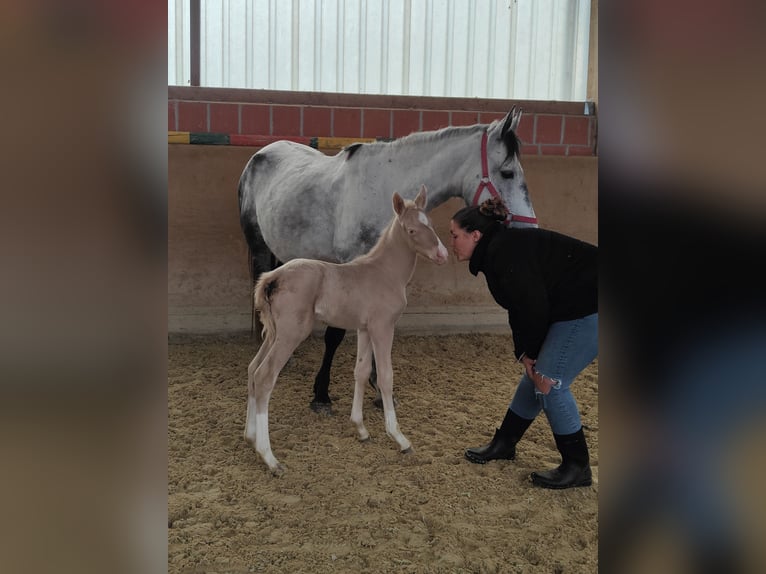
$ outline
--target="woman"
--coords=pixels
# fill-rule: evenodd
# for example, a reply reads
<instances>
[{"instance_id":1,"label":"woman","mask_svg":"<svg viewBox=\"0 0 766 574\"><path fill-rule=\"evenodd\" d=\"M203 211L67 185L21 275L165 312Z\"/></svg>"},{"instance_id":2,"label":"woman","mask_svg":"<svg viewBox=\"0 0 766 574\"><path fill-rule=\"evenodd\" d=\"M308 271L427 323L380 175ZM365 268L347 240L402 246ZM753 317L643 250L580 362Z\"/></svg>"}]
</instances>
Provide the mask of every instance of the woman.
<instances>
[{"instance_id":1,"label":"woman","mask_svg":"<svg viewBox=\"0 0 766 574\"><path fill-rule=\"evenodd\" d=\"M503 421L490 443L481 447L467 449L464 454L469 461L482 464L495 459L514 459L516 444L540 411L544 410L563 461L556 469L531 473L532 484L555 489L592 485L588 451L577 404L569 388L578 374L596 358L598 346L597 297L597 247L552 231L534 228L516 229L503 226L508 210L499 198L492 198L477 206L463 208L454 215L450 224L452 250L459 261L468 260L471 274L484 273L489 290L497 303L507 310L513 337L515 357L524 365L525 370Z\"/></svg>"}]
</instances>

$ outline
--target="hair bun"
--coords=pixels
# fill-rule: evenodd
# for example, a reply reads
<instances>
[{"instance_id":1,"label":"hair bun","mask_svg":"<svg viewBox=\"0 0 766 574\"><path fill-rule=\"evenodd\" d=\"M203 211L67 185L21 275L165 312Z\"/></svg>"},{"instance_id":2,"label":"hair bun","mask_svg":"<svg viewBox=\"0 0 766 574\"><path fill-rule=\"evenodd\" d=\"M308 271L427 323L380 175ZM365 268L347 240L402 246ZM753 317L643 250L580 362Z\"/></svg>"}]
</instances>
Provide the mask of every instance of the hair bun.
<instances>
[{"instance_id":1,"label":"hair bun","mask_svg":"<svg viewBox=\"0 0 766 574\"><path fill-rule=\"evenodd\" d=\"M483 215L498 221L503 221L507 218L509 211L500 197L493 197L488 199L481 204L478 211Z\"/></svg>"}]
</instances>

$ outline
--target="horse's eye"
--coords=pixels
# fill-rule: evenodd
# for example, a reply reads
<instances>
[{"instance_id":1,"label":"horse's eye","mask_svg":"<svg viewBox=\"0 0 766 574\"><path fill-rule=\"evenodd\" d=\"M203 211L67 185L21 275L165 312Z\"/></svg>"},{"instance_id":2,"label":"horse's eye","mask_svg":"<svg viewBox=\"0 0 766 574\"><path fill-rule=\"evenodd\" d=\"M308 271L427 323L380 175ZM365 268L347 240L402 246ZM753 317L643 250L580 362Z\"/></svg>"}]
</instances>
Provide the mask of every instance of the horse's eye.
<instances>
[{"instance_id":1,"label":"horse's eye","mask_svg":"<svg viewBox=\"0 0 766 574\"><path fill-rule=\"evenodd\" d=\"M415 234L416 230L414 229L409 229L409 234Z\"/></svg>"},{"instance_id":2,"label":"horse's eye","mask_svg":"<svg viewBox=\"0 0 766 574\"><path fill-rule=\"evenodd\" d=\"M501 169L500 172L501 176L506 179L513 179L515 176L515 171L512 169L505 170Z\"/></svg>"}]
</instances>

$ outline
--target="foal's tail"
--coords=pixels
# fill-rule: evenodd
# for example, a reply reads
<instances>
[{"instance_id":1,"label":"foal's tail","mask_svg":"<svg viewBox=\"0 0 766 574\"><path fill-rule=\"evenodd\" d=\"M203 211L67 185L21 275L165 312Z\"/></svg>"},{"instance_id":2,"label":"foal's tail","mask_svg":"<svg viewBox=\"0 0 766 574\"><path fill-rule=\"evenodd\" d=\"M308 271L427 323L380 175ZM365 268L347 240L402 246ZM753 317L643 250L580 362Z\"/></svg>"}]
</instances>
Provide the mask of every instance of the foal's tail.
<instances>
[{"instance_id":1,"label":"foal's tail","mask_svg":"<svg viewBox=\"0 0 766 574\"><path fill-rule=\"evenodd\" d=\"M267 272L260 275L255 284L254 293L254 309L259 313L261 322L263 326L261 335L263 341L274 340L276 327L273 317L271 307L271 299L278 286L278 281L276 276L276 272Z\"/></svg>"}]
</instances>

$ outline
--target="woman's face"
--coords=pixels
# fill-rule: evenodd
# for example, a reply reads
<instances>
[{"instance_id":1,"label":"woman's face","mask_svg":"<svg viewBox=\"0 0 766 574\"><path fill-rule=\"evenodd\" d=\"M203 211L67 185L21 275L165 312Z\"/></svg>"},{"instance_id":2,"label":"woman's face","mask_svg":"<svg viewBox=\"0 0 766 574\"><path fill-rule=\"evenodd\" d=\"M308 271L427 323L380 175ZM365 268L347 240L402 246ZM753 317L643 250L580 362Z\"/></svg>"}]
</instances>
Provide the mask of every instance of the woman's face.
<instances>
[{"instance_id":1,"label":"woman's face","mask_svg":"<svg viewBox=\"0 0 766 574\"><path fill-rule=\"evenodd\" d=\"M480 231L476 230L468 232L463 229L452 219L450 222L450 232L451 248L458 261L465 261L470 259L476 245L482 235Z\"/></svg>"}]
</instances>

